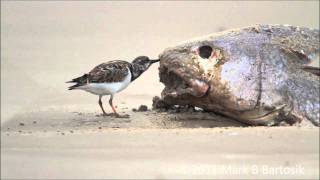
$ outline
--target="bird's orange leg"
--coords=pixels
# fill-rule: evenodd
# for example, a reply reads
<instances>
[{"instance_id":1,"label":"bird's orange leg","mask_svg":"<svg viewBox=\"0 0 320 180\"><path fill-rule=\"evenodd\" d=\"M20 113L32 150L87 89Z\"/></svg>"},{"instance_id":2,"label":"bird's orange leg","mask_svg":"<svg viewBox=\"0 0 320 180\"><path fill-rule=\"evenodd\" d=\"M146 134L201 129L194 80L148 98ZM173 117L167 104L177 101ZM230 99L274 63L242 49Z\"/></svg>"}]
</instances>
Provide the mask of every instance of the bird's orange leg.
<instances>
[{"instance_id":1,"label":"bird's orange leg","mask_svg":"<svg viewBox=\"0 0 320 180\"><path fill-rule=\"evenodd\" d=\"M113 95L110 95L109 104L111 107L114 113L115 117L120 118L129 118L129 115L125 114L127 115L121 115L117 113L115 108L114 108L112 100L113 100Z\"/></svg>"}]
</instances>

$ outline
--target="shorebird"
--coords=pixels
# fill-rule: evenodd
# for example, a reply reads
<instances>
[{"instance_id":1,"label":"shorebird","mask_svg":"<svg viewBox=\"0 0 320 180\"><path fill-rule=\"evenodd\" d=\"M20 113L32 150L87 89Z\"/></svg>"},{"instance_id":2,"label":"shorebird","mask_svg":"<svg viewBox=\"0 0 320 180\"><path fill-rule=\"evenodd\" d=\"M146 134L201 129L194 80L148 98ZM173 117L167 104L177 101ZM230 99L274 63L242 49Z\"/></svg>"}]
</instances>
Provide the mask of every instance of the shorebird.
<instances>
[{"instance_id":1,"label":"shorebird","mask_svg":"<svg viewBox=\"0 0 320 180\"><path fill-rule=\"evenodd\" d=\"M136 79L152 65L152 64L160 61L159 59L151 60L145 56L139 56L130 63L126 61L118 60L106 62L99 65L94 68L89 72L80 77L73 79L66 83L77 83L74 85L69 87L69 90L77 89L86 91L99 96L99 100L98 102L104 116L113 115L120 118L122 117L125 118L129 117L129 115L121 115L117 113L113 105L113 101L114 95L124 89L132 82ZM101 100L104 95L110 95L109 104L111 106L113 113L107 114L103 107L102 100Z\"/></svg>"}]
</instances>

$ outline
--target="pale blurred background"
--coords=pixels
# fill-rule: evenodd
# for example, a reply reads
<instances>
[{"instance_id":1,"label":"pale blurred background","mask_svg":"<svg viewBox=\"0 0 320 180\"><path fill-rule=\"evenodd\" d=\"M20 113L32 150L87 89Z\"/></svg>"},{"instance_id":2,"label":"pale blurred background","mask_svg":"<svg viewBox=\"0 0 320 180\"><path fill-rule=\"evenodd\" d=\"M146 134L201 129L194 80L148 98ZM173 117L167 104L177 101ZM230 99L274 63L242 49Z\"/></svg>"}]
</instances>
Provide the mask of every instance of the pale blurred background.
<instances>
[{"instance_id":1,"label":"pale blurred background","mask_svg":"<svg viewBox=\"0 0 320 180\"><path fill-rule=\"evenodd\" d=\"M91 70L95 65L108 60L120 59L130 61L137 56L144 55L154 58L165 48L181 41L226 29L252 25L257 23L270 24L287 24L315 28L319 28L319 1L291 2L253 2L163 2L85 2L75 1L41 2L35 1L27 2L15 1L17 2L1 1L1 122L8 120L16 114L26 111L35 111L44 107L56 107L70 105L81 105L92 104L93 111L99 111L97 104L97 97L87 93L78 91L72 92L68 91L65 82ZM158 65L153 65L150 70L126 89L116 96L115 103L125 102L138 103L142 102L150 106L153 95L159 95L163 87L158 78Z\"/></svg>"}]
</instances>

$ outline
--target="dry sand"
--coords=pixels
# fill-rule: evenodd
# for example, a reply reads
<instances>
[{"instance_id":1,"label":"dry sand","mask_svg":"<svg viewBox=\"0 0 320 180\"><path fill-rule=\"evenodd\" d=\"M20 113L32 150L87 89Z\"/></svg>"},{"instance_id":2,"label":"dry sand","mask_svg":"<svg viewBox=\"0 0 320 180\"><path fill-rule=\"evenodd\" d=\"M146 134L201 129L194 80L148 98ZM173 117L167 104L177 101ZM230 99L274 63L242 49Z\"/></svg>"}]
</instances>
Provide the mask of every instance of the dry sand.
<instances>
[{"instance_id":1,"label":"dry sand","mask_svg":"<svg viewBox=\"0 0 320 180\"><path fill-rule=\"evenodd\" d=\"M149 112L132 112L131 108L136 108L141 104L151 105L152 97L160 94L163 87L158 78L157 64L152 67L124 91L116 95L114 101L120 113L130 113L131 119L118 119L99 116L98 97L79 91L67 91L67 86L64 82L82 74L101 62L116 59L130 60L139 55L147 55L154 58L165 48L178 42L224 29L251 25L256 23L289 24L315 28L319 27L319 2L194 2L11 2L1 2L1 178L28 178L32 179L57 178L238 178L319 178L319 128L303 127L245 127L240 123L213 114L193 113L180 114ZM110 111L106 96L104 100L106 109Z\"/></svg>"}]
</instances>

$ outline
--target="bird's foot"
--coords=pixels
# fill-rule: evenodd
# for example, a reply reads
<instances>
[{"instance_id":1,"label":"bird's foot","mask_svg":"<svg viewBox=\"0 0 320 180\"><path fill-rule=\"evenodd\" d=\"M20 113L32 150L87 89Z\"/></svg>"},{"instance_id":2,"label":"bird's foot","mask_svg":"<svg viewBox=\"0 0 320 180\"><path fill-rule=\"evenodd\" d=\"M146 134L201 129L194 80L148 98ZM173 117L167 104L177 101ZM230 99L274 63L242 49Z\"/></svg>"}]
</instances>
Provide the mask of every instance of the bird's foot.
<instances>
[{"instance_id":1,"label":"bird's foot","mask_svg":"<svg viewBox=\"0 0 320 180\"><path fill-rule=\"evenodd\" d=\"M117 118L129 118L130 116L131 115L125 114L121 115L117 113L113 113L113 117L114 116Z\"/></svg>"},{"instance_id":2,"label":"bird's foot","mask_svg":"<svg viewBox=\"0 0 320 180\"><path fill-rule=\"evenodd\" d=\"M121 115L117 113L102 113L104 114L95 115L98 117L104 117L108 116L118 118L130 118L130 115L126 114Z\"/></svg>"},{"instance_id":3,"label":"bird's foot","mask_svg":"<svg viewBox=\"0 0 320 180\"><path fill-rule=\"evenodd\" d=\"M104 113L103 116L113 116L113 113Z\"/></svg>"},{"instance_id":4,"label":"bird's foot","mask_svg":"<svg viewBox=\"0 0 320 180\"><path fill-rule=\"evenodd\" d=\"M109 116L113 116L113 113L104 113L96 115L98 117L104 117Z\"/></svg>"}]
</instances>

